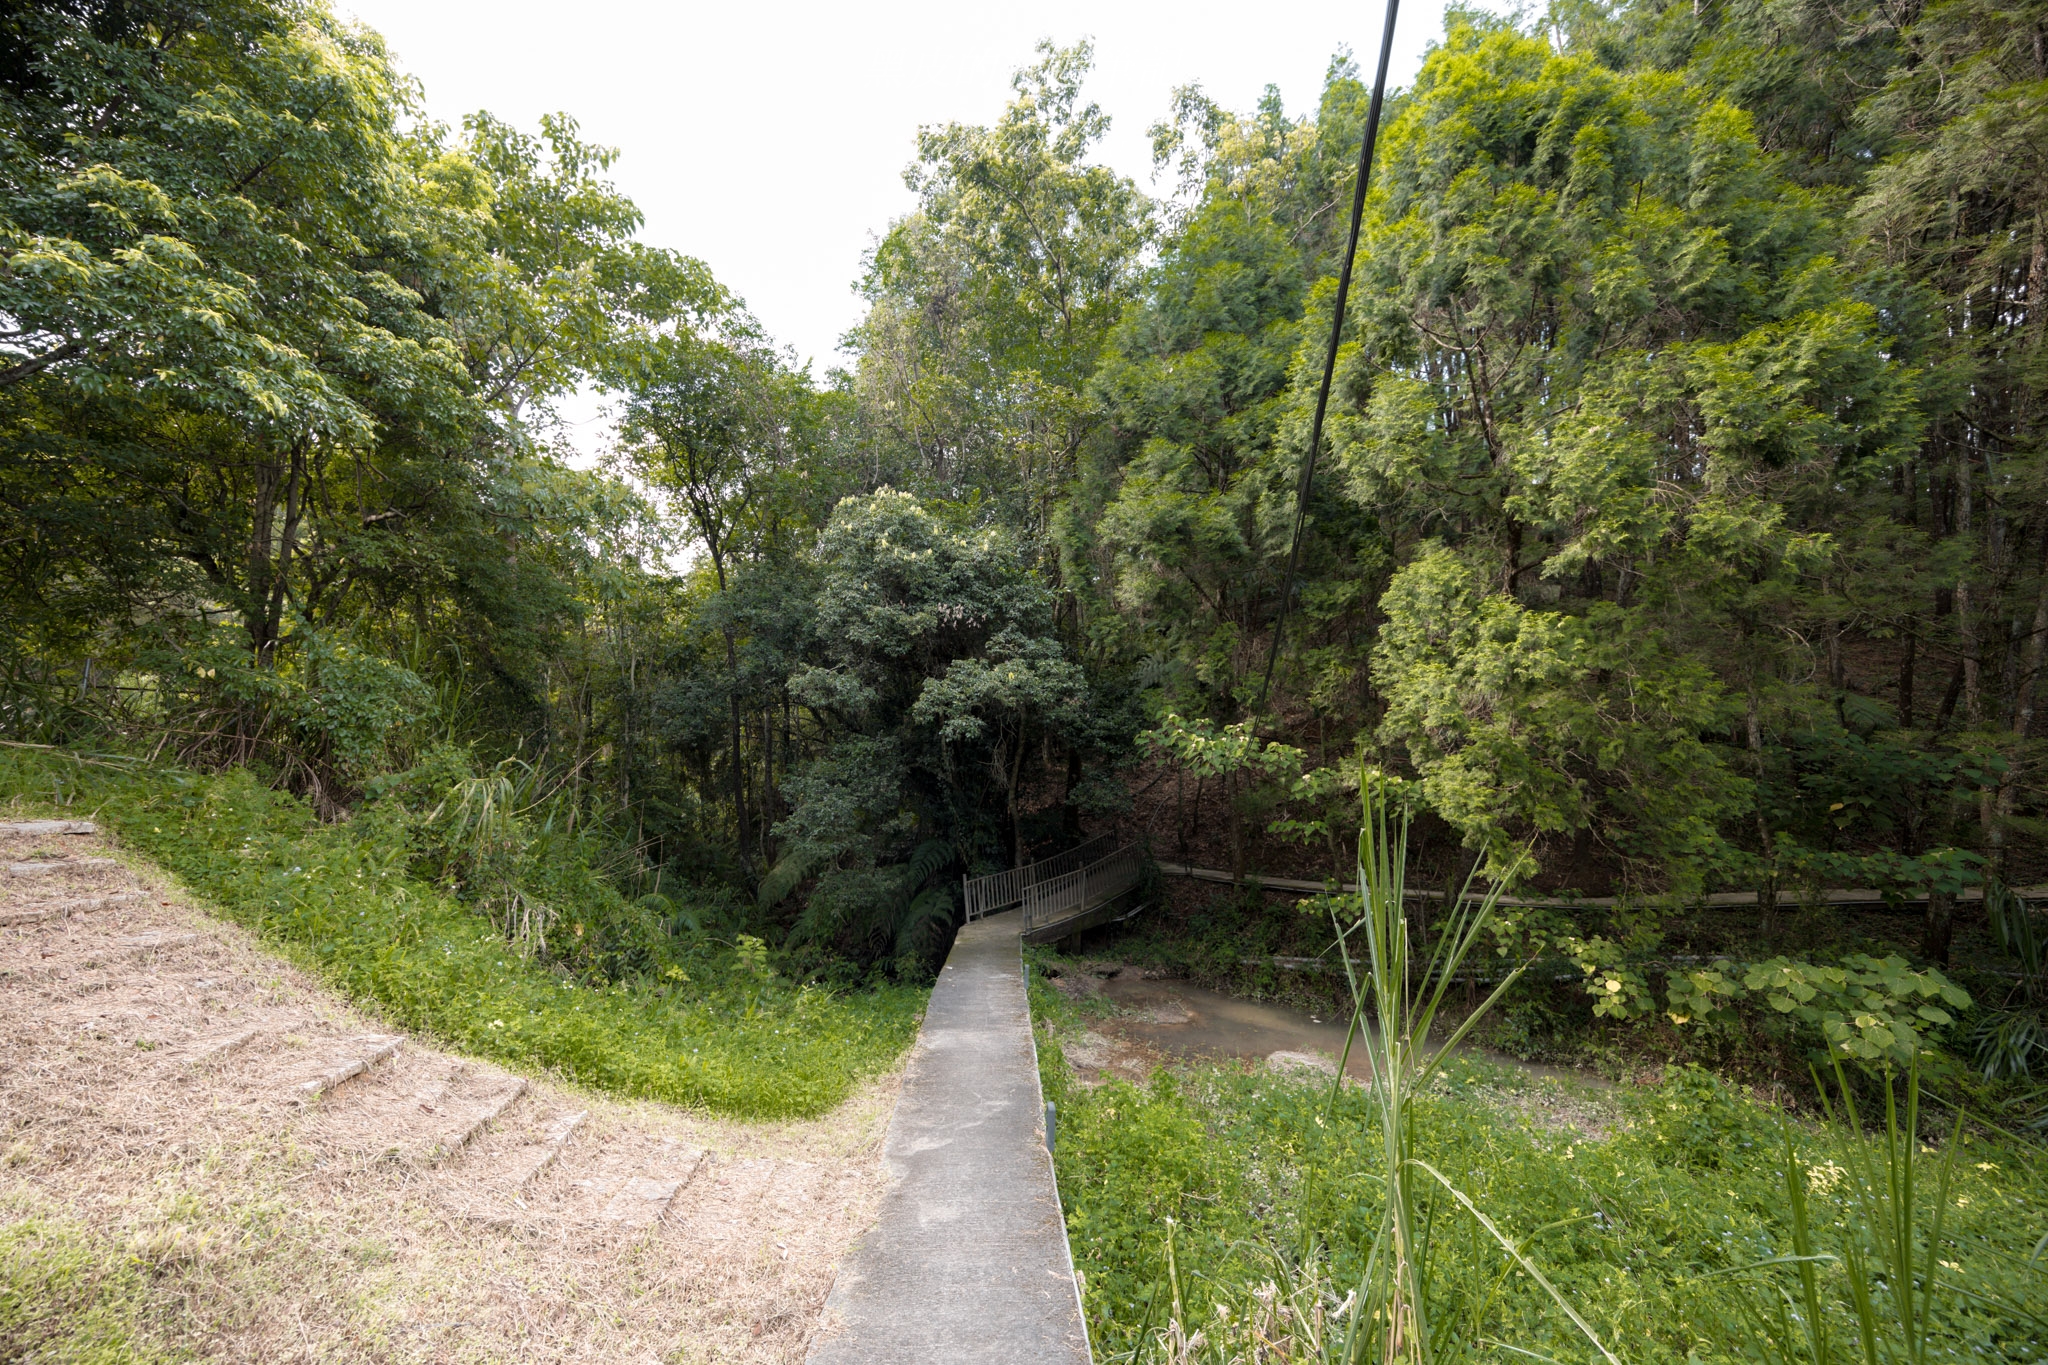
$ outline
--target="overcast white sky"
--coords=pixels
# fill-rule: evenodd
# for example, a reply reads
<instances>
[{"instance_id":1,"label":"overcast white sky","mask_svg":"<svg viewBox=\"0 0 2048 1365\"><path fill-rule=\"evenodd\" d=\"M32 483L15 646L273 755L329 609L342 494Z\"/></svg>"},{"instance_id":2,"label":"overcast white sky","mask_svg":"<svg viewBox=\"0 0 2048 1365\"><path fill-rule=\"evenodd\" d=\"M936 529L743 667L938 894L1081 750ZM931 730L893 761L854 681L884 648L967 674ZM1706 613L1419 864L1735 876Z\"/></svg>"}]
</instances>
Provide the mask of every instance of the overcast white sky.
<instances>
[{"instance_id":1,"label":"overcast white sky","mask_svg":"<svg viewBox=\"0 0 2048 1365\"><path fill-rule=\"evenodd\" d=\"M1197 81L1227 108L1250 109L1268 81L1280 86L1290 113L1313 109L1331 53L1347 44L1369 76L1383 18L1382 0L1342 5L1321 0L1271 8L1244 3L1040 0L1012 5L906 0L831 5L635 0L333 0L387 37L402 66L423 82L432 115L451 123L481 107L530 130L544 111L568 110L589 139L621 148L614 178L646 214L645 240L699 257L748 304L770 333L822 371L838 362L837 341L861 314L852 286L871 238L914 204L901 179L920 124L993 121L1009 97L1009 73L1032 60L1036 41L1094 38L1097 60L1088 92L1114 120L1104 159L1149 187L1149 126L1165 113L1173 86ZM1408 0L1401 12L1392 79L1405 85L1441 28L1443 0Z\"/></svg>"}]
</instances>

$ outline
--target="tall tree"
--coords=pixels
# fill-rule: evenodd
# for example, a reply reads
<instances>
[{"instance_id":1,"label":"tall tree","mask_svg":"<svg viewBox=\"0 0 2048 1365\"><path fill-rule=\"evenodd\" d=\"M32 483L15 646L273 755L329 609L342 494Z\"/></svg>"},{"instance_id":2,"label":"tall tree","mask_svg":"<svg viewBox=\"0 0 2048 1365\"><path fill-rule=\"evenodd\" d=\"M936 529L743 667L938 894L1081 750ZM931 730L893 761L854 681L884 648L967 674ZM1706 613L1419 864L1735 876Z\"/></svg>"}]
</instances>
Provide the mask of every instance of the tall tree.
<instances>
[{"instance_id":1,"label":"tall tree","mask_svg":"<svg viewBox=\"0 0 2048 1365\"><path fill-rule=\"evenodd\" d=\"M871 311L853 335L860 354L858 389L868 421L899 450L907 471L945 493L972 488L993 499L1012 524L1042 533L1095 419L1081 392L1121 311L1149 231L1148 202L1128 180L1086 158L1108 128L1107 116L1080 95L1092 54L1086 43L1065 50L1044 42L1040 60L1013 77L1015 97L994 126L947 125L920 130L917 159L904 178L919 197L919 210L893 225L872 254L863 286Z\"/></svg>"}]
</instances>

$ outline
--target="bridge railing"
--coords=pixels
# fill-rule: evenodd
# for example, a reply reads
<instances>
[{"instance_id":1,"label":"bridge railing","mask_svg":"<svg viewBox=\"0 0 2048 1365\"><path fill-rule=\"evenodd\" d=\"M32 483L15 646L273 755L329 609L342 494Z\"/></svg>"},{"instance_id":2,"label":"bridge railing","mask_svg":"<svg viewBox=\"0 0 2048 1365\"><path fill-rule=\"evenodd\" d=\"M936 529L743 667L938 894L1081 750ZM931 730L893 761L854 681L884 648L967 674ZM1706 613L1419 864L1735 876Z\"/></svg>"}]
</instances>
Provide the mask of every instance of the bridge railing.
<instances>
[{"instance_id":1,"label":"bridge railing","mask_svg":"<svg viewBox=\"0 0 2048 1365\"><path fill-rule=\"evenodd\" d=\"M966 918L969 922L1024 902L1028 888L1038 883L1065 875L1084 866L1103 852L1111 844L1112 836L1105 834L1093 837L1075 848L1059 854L979 878L963 878L963 896Z\"/></svg>"},{"instance_id":2,"label":"bridge railing","mask_svg":"<svg viewBox=\"0 0 2048 1365\"><path fill-rule=\"evenodd\" d=\"M1144 850L1133 843L1117 849L1073 871L1027 885L1023 896L1024 932L1028 933L1089 911L1137 886L1143 875Z\"/></svg>"}]
</instances>

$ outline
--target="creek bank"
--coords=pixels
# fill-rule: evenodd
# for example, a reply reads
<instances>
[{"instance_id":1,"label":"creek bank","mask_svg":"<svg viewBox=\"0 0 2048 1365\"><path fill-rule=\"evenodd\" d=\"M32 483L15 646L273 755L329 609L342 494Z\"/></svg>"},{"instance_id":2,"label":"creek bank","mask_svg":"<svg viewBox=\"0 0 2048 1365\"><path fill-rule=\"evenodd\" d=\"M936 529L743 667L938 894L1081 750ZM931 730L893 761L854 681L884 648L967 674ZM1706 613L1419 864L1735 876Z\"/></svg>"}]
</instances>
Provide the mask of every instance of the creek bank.
<instances>
[{"instance_id":1,"label":"creek bank","mask_svg":"<svg viewBox=\"0 0 2048 1365\"><path fill-rule=\"evenodd\" d=\"M1347 1018L1223 993L1154 969L1113 960L1083 959L1043 967L1052 986L1076 1005L1086 1027L1061 1041L1074 1083L1088 1090L1115 1079L1142 1084L1162 1065L1234 1062L1275 1071L1333 1076L1344 1053ZM1613 1083L1591 1071L1531 1063L1469 1044L1458 1049L1461 1057L1480 1064L1466 1091L1524 1114L1543 1128L1572 1128L1590 1137L1612 1127ZM1372 1072L1364 1049L1354 1044L1344 1065L1348 1081L1369 1083Z\"/></svg>"}]
</instances>

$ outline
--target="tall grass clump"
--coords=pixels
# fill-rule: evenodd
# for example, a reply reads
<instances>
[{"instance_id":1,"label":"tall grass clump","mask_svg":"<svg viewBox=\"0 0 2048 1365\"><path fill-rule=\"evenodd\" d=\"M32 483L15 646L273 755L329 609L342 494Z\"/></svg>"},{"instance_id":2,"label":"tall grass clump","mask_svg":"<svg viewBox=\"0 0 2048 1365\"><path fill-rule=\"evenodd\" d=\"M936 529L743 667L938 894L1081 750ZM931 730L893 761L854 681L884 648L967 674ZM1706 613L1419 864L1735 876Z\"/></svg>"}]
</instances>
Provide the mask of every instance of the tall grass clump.
<instances>
[{"instance_id":1,"label":"tall grass clump","mask_svg":"<svg viewBox=\"0 0 2048 1365\"><path fill-rule=\"evenodd\" d=\"M1478 1343L1453 1329L1453 1341L1441 1340L1435 1316L1477 1320L1470 1307L1492 1297L1487 1281L1497 1272L1466 1250L1457 1265L1468 1283L1455 1283L1442 1252L1464 1230L1492 1242L1499 1259L1538 1286L1600 1360L1619 1365L1595 1331L1512 1238L1432 1160L1419 1106L1451 1054L1522 973L1514 969L1440 1041L1431 1037L1454 979L1494 917L1502 887L1498 881L1476 896L1470 876L1421 945L1410 921L1405 886L1409 815L1397 780L1367 773L1358 857L1360 895L1355 919L1336 918L1336 942L1353 1002L1345 1048L1318 1126L1338 1117L1350 1052L1362 1049L1372 1074L1362 1109L1343 1105L1364 1130L1371 1168L1363 1178L1377 1196L1377 1221L1363 1249L1364 1264L1339 1297L1328 1250L1311 1233L1292 1256L1270 1248L1261 1257L1267 1272L1233 1303L1227 1294L1210 1303L1216 1318L1204 1323L1191 1313L1171 1223L1165 1231L1165 1325L1135 1352L1176 1365L1230 1365L1247 1360L1422 1365L1466 1355Z\"/></svg>"},{"instance_id":2,"label":"tall grass clump","mask_svg":"<svg viewBox=\"0 0 2048 1365\"><path fill-rule=\"evenodd\" d=\"M1424 1365L1438 1358L1431 1333L1429 1243L1425 1227L1425 1196L1445 1195L1549 1295L1609 1365L1618 1365L1592 1330L1520 1249L1470 1198L1425 1156L1414 1101L1430 1087L1444 1058L1459 1045L1522 974L1514 969L1437 1044L1430 1037L1455 976L1495 914L1504 883L1497 879L1475 900L1469 877L1436 926L1427 957L1419 958L1405 903L1409 813L1405 804L1390 826L1388 797L1399 791L1391 779L1367 777L1359 849L1360 915L1352 924L1337 924L1338 944L1353 1002L1346 1056L1354 1042L1363 1046L1371 1068L1370 1101L1377 1117L1380 1179L1384 1192L1380 1225L1343 1329L1323 1355L1333 1361L1376 1360ZM1366 946L1362 964L1352 948L1361 936ZM1332 1089L1343 1085L1342 1064Z\"/></svg>"},{"instance_id":3,"label":"tall grass clump","mask_svg":"<svg viewBox=\"0 0 2048 1365\"><path fill-rule=\"evenodd\" d=\"M211 775L123 758L18 749L0 750L0 798L17 810L96 815L130 847L174 874L223 917L248 928L328 984L398 1027L431 1035L459 1049L516 1066L544 1068L603 1091L702 1107L740 1118L814 1117L839 1103L859 1080L891 1065L913 1038L924 992L894 985L847 993L794 984L773 973L757 940L685 931L665 941L658 955L642 952L637 970L615 976L535 957L531 917L508 940L504 905L465 903L450 886L418 877L411 820L398 805L374 801L346 825L319 822L304 800L266 787L244 768Z\"/></svg>"},{"instance_id":4,"label":"tall grass clump","mask_svg":"<svg viewBox=\"0 0 2048 1365\"><path fill-rule=\"evenodd\" d=\"M1853 1087L1837 1066L1832 1097L1823 1087L1825 1150L1815 1158L1802 1155L1787 1124L1782 1137L1782 1184L1786 1239L1774 1255L1729 1273L1745 1280L1731 1319L1730 1344L1765 1365L1921 1365L1950 1354L1936 1333L1947 1299L1965 1299L2048 1342L2048 1313L2040 1309L2048 1278L2038 1273L2047 1235L2024 1261L1969 1270L1946 1254L1955 1238L1945 1236L1966 1119L1958 1112L1938 1153L1931 1199L1923 1172L1929 1150L1920 1140L1921 1077L1917 1060L1901 1078L1887 1073L1882 1082L1883 1122L1868 1129ZM1811 1205L1816 1192L1837 1192L1850 1217L1817 1219ZM1781 1277L1787 1267L1794 1273L1789 1285Z\"/></svg>"}]
</instances>

